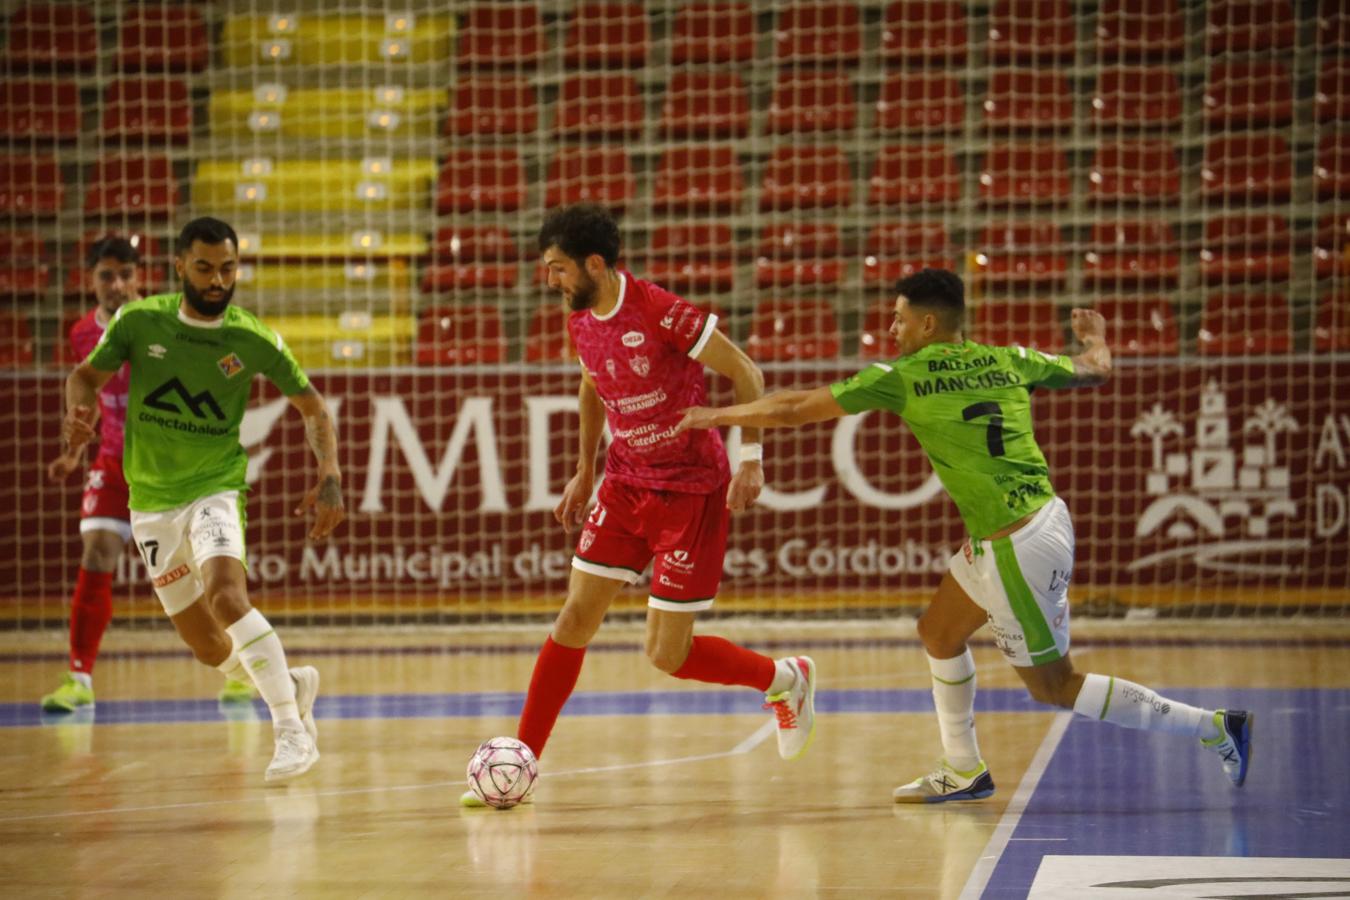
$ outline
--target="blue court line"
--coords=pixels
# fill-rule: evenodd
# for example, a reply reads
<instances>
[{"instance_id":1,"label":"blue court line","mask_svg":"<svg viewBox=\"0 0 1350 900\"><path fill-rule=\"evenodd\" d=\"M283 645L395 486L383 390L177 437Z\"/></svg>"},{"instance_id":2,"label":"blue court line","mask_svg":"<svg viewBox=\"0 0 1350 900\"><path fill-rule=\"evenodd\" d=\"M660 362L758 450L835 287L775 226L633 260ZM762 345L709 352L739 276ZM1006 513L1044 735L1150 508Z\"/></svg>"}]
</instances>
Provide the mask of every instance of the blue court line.
<instances>
[{"instance_id":1,"label":"blue court line","mask_svg":"<svg viewBox=\"0 0 1350 900\"><path fill-rule=\"evenodd\" d=\"M1134 648L1227 648L1350 649L1350 637L1168 637L1164 636L1138 637L1123 635L1073 638L1074 649L1127 646ZM537 654L542 640L505 643L461 645L452 643L405 646L332 647L328 646L286 646L289 657L480 656L519 654ZM858 638L819 638L741 641L743 646L767 651L792 650L922 648L918 637L862 637ZM186 647L150 650L102 650L99 660L192 659ZM0 655L0 665L68 661L68 652L61 650ZM635 642L593 643L587 653L642 652L643 646ZM976 638L967 642L974 647L995 647L993 639Z\"/></svg>"},{"instance_id":2,"label":"blue court line","mask_svg":"<svg viewBox=\"0 0 1350 900\"><path fill-rule=\"evenodd\" d=\"M1172 699L1206 707L1233 706L1255 711L1252 760L1244 787L1232 787L1214 755L1200 749L1193 738L1124 729L1075 717L1050 762L985 890L984 898L1025 897L1045 855L1309 857L1340 858L1350 856L1350 780L1346 779L1346 748L1350 743L1350 689L1255 690L1177 689L1161 692ZM1017 785L1000 783L999 790L1013 791Z\"/></svg>"}]
</instances>

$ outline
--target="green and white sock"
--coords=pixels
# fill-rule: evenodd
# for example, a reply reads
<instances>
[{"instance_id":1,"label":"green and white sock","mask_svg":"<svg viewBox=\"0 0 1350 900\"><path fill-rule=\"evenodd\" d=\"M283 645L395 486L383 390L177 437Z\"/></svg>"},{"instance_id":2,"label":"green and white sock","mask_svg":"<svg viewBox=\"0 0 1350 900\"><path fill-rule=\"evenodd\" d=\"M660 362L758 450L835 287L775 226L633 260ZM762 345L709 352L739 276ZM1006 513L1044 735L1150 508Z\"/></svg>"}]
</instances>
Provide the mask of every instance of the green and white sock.
<instances>
[{"instance_id":1,"label":"green and white sock","mask_svg":"<svg viewBox=\"0 0 1350 900\"><path fill-rule=\"evenodd\" d=\"M1210 740L1219 733L1215 723L1215 711L1192 706L1164 697L1148 688L1121 678L1088 673L1074 705L1074 712L1089 718L1108 722L1127 728L1191 735Z\"/></svg>"},{"instance_id":2,"label":"green and white sock","mask_svg":"<svg viewBox=\"0 0 1350 900\"><path fill-rule=\"evenodd\" d=\"M278 730L304 729L299 717L295 696L295 686L290 676L283 647L278 636L260 611L254 609L226 629L234 644L234 650L271 712L274 728Z\"/></svg>"},{"instance_id":3,"label":"green and white sock","mask_svg":"<svg viewBox=\"0 0 1350 900\"><path fill-rule=\"evenodd\" d=\"M972 653L968 647L964 653L951 659L938 659L927 656L932 678L932 690L945 756L949 765L960 774L978 768L981 758L975 731L973 709L976 690L976 671Z\"/></svg>"}]
</instances>

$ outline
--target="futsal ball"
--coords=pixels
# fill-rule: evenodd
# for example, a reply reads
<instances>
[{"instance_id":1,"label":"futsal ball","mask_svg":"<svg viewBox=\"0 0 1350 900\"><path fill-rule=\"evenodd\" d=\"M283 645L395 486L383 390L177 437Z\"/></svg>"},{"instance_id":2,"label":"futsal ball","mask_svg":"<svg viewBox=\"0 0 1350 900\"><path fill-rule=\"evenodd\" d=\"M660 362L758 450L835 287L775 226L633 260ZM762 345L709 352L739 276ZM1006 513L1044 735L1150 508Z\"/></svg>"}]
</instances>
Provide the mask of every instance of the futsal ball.
<instances>
[{"instance_id":1,"label":"futsal ball","mask_svg":"<svg viewBox=\"0 0 1350 900\"><path fill-rule=\"evenodd\" d=\"M467 766L467 783L472 792L487 805L499 809L509 809L524 801L533 791L538 775L537 761L529 747L519 740L508 737L496 737L483 742L474 753Z\"/></svg>"}]
</instances>

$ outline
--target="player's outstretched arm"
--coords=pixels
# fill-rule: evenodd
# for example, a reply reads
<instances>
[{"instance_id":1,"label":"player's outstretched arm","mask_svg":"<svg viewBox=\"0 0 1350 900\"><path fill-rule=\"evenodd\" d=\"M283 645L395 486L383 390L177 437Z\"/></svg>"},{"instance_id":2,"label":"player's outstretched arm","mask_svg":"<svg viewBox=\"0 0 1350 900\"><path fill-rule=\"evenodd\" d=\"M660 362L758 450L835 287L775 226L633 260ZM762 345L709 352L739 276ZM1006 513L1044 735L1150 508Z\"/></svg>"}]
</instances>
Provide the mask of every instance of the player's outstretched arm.
<instances>
[{"instance_id":1,"label":"player's outstretched arm","mask_svg":"<svg viewBox=\"0 0 1350 900\"><path fill-rule=\"evenodd\" d=\"M1096 386L1105 383L1109 378L1112 371L1112 355L1106 340L1105 319L1099 312L1088 308L1074 308L1071 312L1071 328L1083 347L1082 352L1072 357L1076 373L1069 386Z\"/></svg>"},{"instance_id":2,"label":"player's outstretched arm","mask_svg":"<svg viewBox=\"0 0 1350 900\"><path fill-rule=\"evenodd\" d=\"M694 428L710 428L722 426L766 427L792 427L839 418L849 414L839 404L828 386L810 390L776 392L751 402L722 408L695 407L687 409L683 418L677 427L678 432Z\"/></svg>"},{"instance_id":3,"label":"player's outstretched arm","mask_svg":"<svg viewBox=\"0 0 1350 900\"><path fill-rule=\"evenodd\" d=\"M318 477L316 485L307 492L295 514L302 517L311 509L316 510L316 518L309 534L309 539L317 541L326 539L345 518L345 509L341 487L341 474L337 459L337 445L334 425L322 396L310 385L288 398L304 419L307 440L318 464Z\"/></svg>"},{"instance_id":4,"label":"player's outstretched arm","mask_svg":"<svg viewBox=\"0 0 1350 900\"><path fill-rule=\"evenodd\" d=\"M65 386L66 412L62 427L62 437L68 453L80 450L94 437L94 425L97 420L97 403L98 393L114 375L114 371L102 371L82 361L68 376Z\"/></svg>"},{"instance_id":5,"label":"player's outstretched arm","mask_svg":"<svg viewBox=\"0 0 1350 900\"><path fill-rule=\"evenodd\" d=\"M732 381L734 397L739 405L762 398L764 382L761 370L740 348L719 332L714 332L697 358L700 362ZM750 460L748 452L740 461L728 489L726 506L735 513L750 507L762 492L764 481L762 458ZM747 426L742 433L742 448L761 444L760 428Z\"/></svg>"},{"instance_id":6,"label":"player's outstretched arm","mask_svg":"<svg viewBox=\"0 0 1350 900\"><path fill-rule=\"evenodd\" d=\"M579 456L576 467L576 472L565 487L561 501L554 509L555 518L569 533L579 527L584 519L594 487L595 471L595 461L605 421L605 409L593 382L583 367L578 397L580 420Z\"/></svg>"}]
</instances>

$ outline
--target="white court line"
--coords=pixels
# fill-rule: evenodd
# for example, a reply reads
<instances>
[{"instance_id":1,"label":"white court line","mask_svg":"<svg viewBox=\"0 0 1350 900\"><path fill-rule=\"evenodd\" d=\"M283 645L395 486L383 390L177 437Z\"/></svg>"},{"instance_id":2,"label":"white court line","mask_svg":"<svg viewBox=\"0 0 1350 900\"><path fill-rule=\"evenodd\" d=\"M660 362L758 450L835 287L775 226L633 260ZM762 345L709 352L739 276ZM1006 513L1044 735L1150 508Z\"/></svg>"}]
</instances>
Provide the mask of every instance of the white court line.
<instances>
[{"instance_id":1,"label":"white court line","mask_svg":"<svg viewBox=\"0 0 1350 900\"><path fill-rule=\"evenodd\" d=\"M1060 712L1054 719L1015 793L971 873L960 896L960 900L978 900L983 893L1016 828L1027 805L1073 717L1073 712Z\"/></svg>"},{"instance_id":2,"label":"white court line","mask_svg":"<svg viewBox=\"0 0 1350 900\"><path fill-rule=\"evenodd\" d=\"M777 721L770 719L752 734L727 751L666 759L650 760L634 763L566 770L549 773L548 778L556 778L587 774L698 762L748 753L768 738L775 730ZM154 805L114 807L106 809L14 816L0 816L0 823L96 816L102 817L116 814L190 809L252 803L258 799L257 795L243 798ZM419 784L354 788L312 792L306 795L317 798L344 796L384 792L401 792L446 787L463 787L463 781L438 781ZM267 796L286 797L284 793L278 792Z\"/></svg>"}]
</instances>

